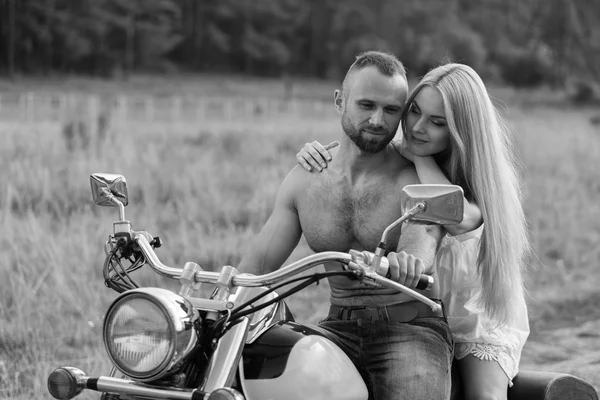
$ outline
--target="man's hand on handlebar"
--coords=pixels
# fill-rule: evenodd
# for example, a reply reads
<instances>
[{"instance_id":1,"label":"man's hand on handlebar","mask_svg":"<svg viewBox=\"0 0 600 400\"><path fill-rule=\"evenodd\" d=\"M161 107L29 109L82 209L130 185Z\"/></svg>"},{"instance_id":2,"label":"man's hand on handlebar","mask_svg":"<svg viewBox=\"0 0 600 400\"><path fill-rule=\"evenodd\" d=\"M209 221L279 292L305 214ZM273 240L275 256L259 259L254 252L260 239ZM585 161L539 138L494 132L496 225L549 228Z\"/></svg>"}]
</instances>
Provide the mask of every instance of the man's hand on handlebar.
<instances>
[{"instance_id":1,"label":"man's hand on handlebar","mask_svg":"<svg viewBox=\"0 0 600 400\"><path fill-rule=\"evenodd\" d=\"M398 253L392 252L388 253L387 258L389 262L389 270L387 273L387 277L394 281L404 285L407 287L414 289L417 285L421 276L424 272L425 268L421 260L415 257L411 254L402 251Z\"/></svg>"}]
</instances>

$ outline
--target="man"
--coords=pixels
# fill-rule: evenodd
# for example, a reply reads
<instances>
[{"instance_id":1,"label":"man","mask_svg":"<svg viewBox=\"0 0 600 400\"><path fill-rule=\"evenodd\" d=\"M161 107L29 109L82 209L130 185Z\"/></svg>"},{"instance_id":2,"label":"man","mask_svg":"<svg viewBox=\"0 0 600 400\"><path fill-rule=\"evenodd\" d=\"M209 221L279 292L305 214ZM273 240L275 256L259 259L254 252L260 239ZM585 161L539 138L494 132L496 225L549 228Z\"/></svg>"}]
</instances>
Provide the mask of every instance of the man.
<instances>
[{"instance_id":1,"label":"man","mask_svg":"<svg viewBox=\"0 0 600 400\"><path fill-rule=\"evenodd\" d=\"M278 192L272 214L258 236L249 253L244 256L239 267L241 272L265 273L279 268L296 246L302 234L315 252L327 251L374 250L385 228L401 216L400 193L405 185L418 183L416 172L410 163L397 155L390 143L399 125L401 112L407 98L408 85L403 66L393 55L377 52L368 52L359 56L349 69L340 90L335 91L335 107L340 115L343 132L337 152L325 172L313 175L297 165L285 178ZM450 392L450 371L453 353L451 335L445 318L404 294L388 289L366 287L359 282L342 277L334 277L329 280L331 291L331 306L329 316L319 324L329 338L341 347L358 367L370 391L370 397L376 400L399 399L448 399ZM422 272L436 276L432 269L436 248L442 236L441 228L433 225L410 223L389 239L389 243L398 243L396 252L387 253L392 279L413 288ZM336 264L324 268L340 270Z\"/></svg>"}]
</instances>

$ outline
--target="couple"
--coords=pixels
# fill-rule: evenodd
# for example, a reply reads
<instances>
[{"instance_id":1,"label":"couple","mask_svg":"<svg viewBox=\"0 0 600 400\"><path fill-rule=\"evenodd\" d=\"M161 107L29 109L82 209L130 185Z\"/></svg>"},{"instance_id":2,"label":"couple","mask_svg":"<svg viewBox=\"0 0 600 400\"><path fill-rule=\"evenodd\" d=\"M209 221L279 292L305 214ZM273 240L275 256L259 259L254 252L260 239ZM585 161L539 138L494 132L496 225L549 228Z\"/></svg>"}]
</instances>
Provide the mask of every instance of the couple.
<instances>
[{"instance_id":1,"label":"couple","mask_svg":"<svg viewBox=\"0 0 600 400\"><path fill-rule=\"evenodd\" d=\"M306 146L296 157L306 169L319 168L320 174L310 173L298 165L286 176L278 192L272 214L239 266L241 272L264 273L279 268L296 246L302 233L313 251L374 250L385 227L401 216L399 193L405 185L419 183L453 183L461 186L465 193L465 212L462 224L445 227L410 221L392 240L398 240L397 248L387 254L392 279L413 288L422 272L434 276L435 288L422 294L443 302L447 315L435 314L407 296L385 289L371 289L344 278L330 278L331 304L329 315L318 324L324 334L343 349L359 369L368 387L371 399L449 399L452 361L456 355L466 399L506 399L507 388L516 374L521 350L528 333L528 325L521 271L528 248L525 220L520 200L519 181L515 171L506 129L492 104L482 81L470 67L458 64L448 64L430 71L410 94L403 64L393 56L378 51L360 54L348 70L341 89L335 92L335 107L340 115L343 131L339 147L330 153L317 142ZM401 122L403 135L401 143L391 142Z\"/></svg>"}]
</instances>

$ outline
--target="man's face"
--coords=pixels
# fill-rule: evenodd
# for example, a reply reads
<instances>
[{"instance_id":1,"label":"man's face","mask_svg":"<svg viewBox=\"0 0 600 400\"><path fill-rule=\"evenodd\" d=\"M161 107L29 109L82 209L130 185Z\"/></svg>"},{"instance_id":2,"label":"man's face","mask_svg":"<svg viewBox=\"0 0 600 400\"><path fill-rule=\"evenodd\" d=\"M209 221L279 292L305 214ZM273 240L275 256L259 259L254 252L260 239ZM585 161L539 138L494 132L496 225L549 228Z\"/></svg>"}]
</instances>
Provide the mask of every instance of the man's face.
<instances>
[{"instance_id":1,"label":"man's face","mask_svg":"<svg viewBox=\"0 0 600 400\"><path fill-rule=\"evenodd\" d=\"M393 138L399 126L402 108L407 98L408 88L406 80L398 75L390 77L383 74L374 66L369 66L357 71L354 71L348 86L348 93L336 93L336 96L344 96L343 106L341 109L343 130L357 146L361 150L370 153L376 153L383 150Z\"/></svg>"}]
</instances>

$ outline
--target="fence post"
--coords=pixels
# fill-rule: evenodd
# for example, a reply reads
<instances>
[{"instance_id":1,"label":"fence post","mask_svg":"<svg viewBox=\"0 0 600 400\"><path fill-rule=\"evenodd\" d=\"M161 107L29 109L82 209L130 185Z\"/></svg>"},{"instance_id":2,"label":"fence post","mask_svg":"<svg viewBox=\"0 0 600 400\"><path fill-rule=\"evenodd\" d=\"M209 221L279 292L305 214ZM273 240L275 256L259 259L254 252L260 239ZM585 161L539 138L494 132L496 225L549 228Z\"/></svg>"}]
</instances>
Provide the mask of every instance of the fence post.
<instances>
[{"instance_id":1,"label":"fence post","mask_svg":"<svg viewBox=\"0 0 600 400\"><path fill-rule=\"evenodd\" d=\"M255 103L257 108L255 108L255 115L257 110L258 112L258 118L268 118L269 116L269 103L267 99L263 97L260 97L262 98L258 99L257 103Z\"/></svg>"},{"instance_id":2,"label":"fence post","mask_svg":"<svg viewBox=\"0 0 600 400\"><path fill-rule=\"evenodd\" d=\"M245 99L244 102L244 120L248 120L254 117L254 110L255 109L254 104L252 100Z\"/></svg>"},{"instance_id":3,"label":"fence post","mask_svg":"<svg viewBox=\"0 0 600 400\"><path fill-rule=\"evenodd\" d=\"M224 99L224 105L223 103L224 111L224 117L226 121L231 121L233 118L233 106L235 99L235 98L231 99Z\"/></svg>"},{"instance_id":4,"label":"fence post","mask_svg":"<svg viewBox=\"0 0 600 400\"><path fill-rule=\"evenodd\" d=\"M60 123L64 122L67 116L67 97L65 93L59 93L58 97L59 101L58 120Z\"/></svg>"},{"instance_id":5,"label":"fence post","mask_svg":"<svg viewBox=\"0 0 600 400\"><path fill-rule=\"evenodd\" d=\"M50 93L46 93L42 98L43 102L42 119L46 118L52 121L54 120L54 117L52 105L52 97Z\"/></svg>"},{"instance_id":6,"label":"fence post","mask_svg":"<svg viewBox=\"0 0 600 400\"><path fill-rule=\"evenodd\" d=\"M25 96L22 92L20 95L19 93L18 104L18 108L19 120L23 120L26 118L25 101L26 101Z\"/></svg>"},{"instance_id":7,"label":"fence post","mask_svg":"<svg viewBox=\"0 0 600 400\"><path fill-rule=\"evenodd\" d=\"M81 112L80 107L78 107L78 100L75 93L71 93L68 95L67 108L67 120L71 120Z\"/></svg>"},{"instance_id":8,"label":"fence post","mask_svg":"<svg viewBox=\"0 0 600 400\"><path fill-rule=\"evenodd\" d=\"M90 133L91 138L96 138L98 135L98 130L99 104L99 100L95 95L89 95L87 103L88 107L87 114L88 122Z\"/></svg>"},{"instance_id":9,"label":"fence post","mask_svg":"<svg viewBox=\"0 0 600 400\"><path fill-rule=\"evenodd\" d=\"M35 96L33 92L28 92L26 96L26 109L27 121L28 123L33 122L35 115L33 111L33 108L35 100Z\"/></svg>"},{"instance_id":10,"label":"fence post","mask_svg":"<svg viewBox=\"0 0 600 400\"><path fill-rule=\"evenodd\" d=\"M177 96L172 98L171 108L172 114L171 116L172 122L179 121L181 114L182 101L181 97Z\"/></svg>"},{"instance_id":11,"label":"fence post","mask_svg":"<svg viewBox=\"0 0 600 400\"><path fill-rule=\"evenodd\" d=\"M154 122L155 115L154 98L150 96L147 96L145 100L145 108L146 120L150 122Z\"/></svg>"},{"instance_id":12,"label":"fence post","mask_svg":"<svg viewBox=\"0 0 600 400\"><path fill-rule=\"evenodd\" d=\"M200 97L201 98L196 98L196 119L197 121L201 121L205 119L205 112L206 106L204 98Z\"/></svg>"},{"instance_id":13,"label":"fence post","mask_svg":"<svg viewBox=\"0 0 600 400\"><path fill-rule=\"evenodd\" d=\"M128 114L127 105L127 100L125 96L124 95L120 95L117 99L117 104L118 114L121 121L124 122L127 120L127 112Z\"/></svg>"},{"instance_id":14,"label":"fence post","mask_svg":"<svg viewBox=\"0 0 600 400\"><path fill-rule=\"evenodd\" d=\"M286 102L286 107L288 112L292 115L297 115L297 103L295 98L291 98L286 100L285 99L282 101Z\"/></svg>"}]
</instances>

